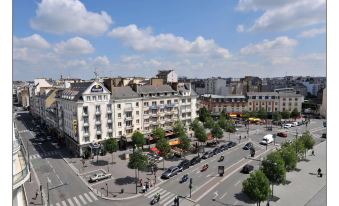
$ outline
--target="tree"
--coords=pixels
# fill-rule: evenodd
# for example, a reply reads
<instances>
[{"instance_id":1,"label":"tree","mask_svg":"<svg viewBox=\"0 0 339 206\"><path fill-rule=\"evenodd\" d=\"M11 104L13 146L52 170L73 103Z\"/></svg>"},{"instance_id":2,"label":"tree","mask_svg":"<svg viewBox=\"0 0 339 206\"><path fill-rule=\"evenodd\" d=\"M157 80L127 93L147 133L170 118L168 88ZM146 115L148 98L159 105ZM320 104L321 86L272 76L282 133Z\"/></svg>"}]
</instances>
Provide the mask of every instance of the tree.
<instances>
[{"instance_id":1,"label":"tree","mask_svg":"<svg viewBox=\"0 0 339 206\"><path fill-rule=\"evenodd\" d=\"M199 142L204 143L206 142L208 138L207 135L207 134L205 130L202 126L200 126L193 132L195 133L195 137L197 138Z\"/></svg>"},{"instance_id":2,"label":"tree","mask_svg":"<svg viewBox=\"0 0 339 206\"><path fill-rule=\"evenodd\" d=\"M243 186L243 192L251 199L255 201L260 206L260 203L268 199L270 193L271 193L269 180L268 179L262 171L258 170L251 174L249 178L245 180L242 184Z\"/></svg>"},{"instance_id":3,"label":"tree","mask_svg":"<svg viewBox=\"0 0 339 206\"><path fill-rule=\"evenodd\" d=\"M146 141L144 137L144 134L140 133L142 132L136 131L135 131L132 136L132 141L138 148L143 147L144 144L146 144Z\"/></svg>"},{"instance_id":4,"label":"tree","mask_svg":"<svg viewBox=\"0 0 339 206\"><path fill-rule=\"evenodd\" d=\"M156 147L159 151L160 152L160 156L164 157L163 158L163 169L165 168L164 165L164 160L170 152L171 150L171 148L168 142L165 138L161 138L157 140Z\"/></svg>"},{"instance_id":5,"label":"tree","mask_svg":"<svg viewBox=\"0 0 339 206\"><path fill-rule=\"evenodd\" d=\"M306 131L299 139L302 143L304 147L305 155L305 160L306 158L306 154L308 150L312 149L315 143L315 141L313 137L309 131Z\"/></svg>"},{"instance_id":6,"label":"tree","mask_svg":"<svg viewBox=\"0 0 339 206\"><path fill-rule=\"evenodd\" d=\"M152 132L153 137L158 139L165 138L165 132L162 128L158 127L159 128L154 129Z\"/></svg>"},{"instance_id":7,"label":"tree","mask_svg":"<svg viewBox=\"0 0 339 206\"><path fill-rule=\"evenodd\" d=\"M248 112L246 112L242 114L242 118L245 119L247 119L251 117L250 113Z\"/></svg>"},{"instance_id":8,"label":"tree","mask_svg":"<svg viewBox=\"0 0 339 206\"><path fill-rule=\"evenodd\" d=\"M211 116L209 112L206 107L203 107L199 109L199 120L202 122L206 122L206 119Z\"/></svg>"},{"instance_id":9,"label":"tree","mask_svg":"<svg viewBox=\"0 0 339 206\"><path fill-rule=\"evenodd\" d=\"M135 179L136 189L136 193L138 192L137 189L137 184L139 177L137 175L139 172L136 171L143 170L147 167L148 163L148 159L146 155L145 155L139 150L135 150L130 156L128 164L128 168L133 169L135 169Z\"/></svg>"},{"instance_id":10,"label":"tree","mask_svg":"<svg viewBox=\"0 0 339 206\"><path fill-rule=\"evenodd\" d=\"M191 124L191 127L194 132L201 124L199 121L199 119L195 119Z\"/></svg>"},{"instance_id":11,"label":"tree","mask_svg":"<svg viewBox=\"0 0 339 206\"><path fill-rule=\"evenodd\" d=\"M188 151L190 149L191 145L190 139L185 135L181 136L179 136L180 145L179 143L178 147L185 151Z\"/></svg>"},{"instance_id":12,"label":"tree","mask_svg":"<svg viewBox=\"0 0 339 206\"><path fill-rule=\"evenodd\" d=\"M267 119L267 114L266 110L265 110L262 108L258 111L257 116L258 118L263 119Z\"/></svg>"},{"instance_id":13,"label":"tree","mask_svg":"<svg viewBox=\"0 0 339 206\"><path fill-rule=\"evenodd\" d=\"M290 112L286 111L284 111L280 113L283 119L289 119L290 117Z\"/></svg>"},{"instance_id":14,"label":"tree","mask_svg":"<svg viewBox=\"0 0 339 206\"><path fill-rule=\"evenodd\" d=\"M226 129L227 124L227 120L225 116L221 116L218 122L218 123L220 127L220 128L225 129Z\"/></svg>"},{"instance_id":15,"label":"tree","mask_svg":"<svg viewBox=\"0 0 339 206\"><path fill-rule=\"evenodd\" d=\"M270 181L272 185L272 197L273 195L273 185L276 184L278 185L285 182L286 178L286 172L285 165L284 161L280 155L279 152L271 152L266 158L266 159L262 161L262 164L261 169L266 176Z\"/></svg>"},{"instance_id":16,"label":"tree","mask_svg":"<svg viewBox=\"0 0 339 206\"><path fill-rule=\"evenodd\" d=\"M278 112L274 112L272 116L273 120L280 122L282 118L281 114Z\"/></svg>"},{"instance_id":17,"label":"tree","mask_svg":"<svg viewBox=\"0 0 339 206\"><path fill-rule=\"evenodd\" d=\"M223 131L218 124L215 124L212 129L211 132L213 136L214 137L218 139L221 139L223 136Z\"/></svg>"},{"instance_id":18,"label":"tree","mask_svg":"<svg viewBox=\"0 0 339 206\"><path fill-rule=\"evenodd\" d=\"M279 151L280 155L284 161L285 165L285 169L288 171L294 170L296 167L298 159L297 155L294 149L291 144L287 145L284 145Z\"/></svg>"},{"instance_id":19,"label":"tree","mask_svg":"<svg viewBox=\"0 0 339 206\"><path fill-rule=\"evenodd\" d=\"M114 152L116 152L118 148L118 145L116 139L112 138L107 139L104 143L104 149L112 155L112 165L114 161Z\"/></svg>"},{"instance_id":20,"label":"tree","mask_svg":"<svg viewBox=\"0 0 339 206\"><path fill-rule=\"evenodd\" d=\"M213 119L211 118L213 117L207 117L206 120L205 124L204 122L204 127L207 128L211 129L214 125L215 124Z\"/></svg>"},{"instance_id":21,"label":"tree","mask_svg":"<svg viewBox=\"0 0 339 206\"><path fill-rule=\"evenodd\" d=\"M299 116L299 112L298 112L297 108L294 108L291 113L290 116L290 117L295 119Z\"/></svg>"},{"instance_id":22,"label":"tree","mask_svg":"<svg viewBox=\"0 0 339 206\"><path fill-rule=\"evenodd\" d=\"M186 135L185 130L183 123L179 120L175 122L173 128L173 132L174 130L175 135L179 137L184 136Z\"/></svg>"}]
</instances>

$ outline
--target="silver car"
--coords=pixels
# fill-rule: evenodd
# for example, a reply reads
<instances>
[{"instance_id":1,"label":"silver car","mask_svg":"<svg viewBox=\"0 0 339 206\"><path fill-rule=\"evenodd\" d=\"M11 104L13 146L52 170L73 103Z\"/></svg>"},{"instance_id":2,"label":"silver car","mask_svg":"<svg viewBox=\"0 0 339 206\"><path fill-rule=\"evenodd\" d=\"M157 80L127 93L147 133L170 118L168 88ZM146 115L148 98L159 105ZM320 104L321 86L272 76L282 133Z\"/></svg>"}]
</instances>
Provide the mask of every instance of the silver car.
<instances>
[{"instance_id":1,"label":"silver car","mask_svg":"<svg viewBox=\"0 0 339 206\"><path fill-rule=\"evenodd\" d=\"M108 173L107 174L103 173L97 173L95 174L91 177L90 178L89 182L94 182L109 178L111 178L112 175Z\"/></svg>"}]
</instances>

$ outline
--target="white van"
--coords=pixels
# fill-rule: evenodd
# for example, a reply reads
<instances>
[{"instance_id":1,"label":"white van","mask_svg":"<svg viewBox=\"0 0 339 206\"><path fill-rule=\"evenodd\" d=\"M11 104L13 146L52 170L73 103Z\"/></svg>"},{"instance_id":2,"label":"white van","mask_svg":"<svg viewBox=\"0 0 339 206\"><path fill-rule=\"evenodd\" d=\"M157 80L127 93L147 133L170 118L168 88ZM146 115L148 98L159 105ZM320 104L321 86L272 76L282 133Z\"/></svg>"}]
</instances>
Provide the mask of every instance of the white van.
<instances>
[{"instance_id":1,"label":"white van","mask_svg":"<svg viewBox=\"0 0 339 206\"><path fill-rule=\"evenodd\" d=\"M273 136L272 134L267 134L269 135L265 135L260 143L260 144L265 145L272 143L274 141Z\"/></svg>"},{"instance_id":2,"label":"white van","mask_svg":"<svg viewBox=\"0 0 339 206\"><path fill-rule=\"evenodd\" d=\"M292 122L292 125L297 126L298 126L298 122Z\"/></svg>"}]
</instances>

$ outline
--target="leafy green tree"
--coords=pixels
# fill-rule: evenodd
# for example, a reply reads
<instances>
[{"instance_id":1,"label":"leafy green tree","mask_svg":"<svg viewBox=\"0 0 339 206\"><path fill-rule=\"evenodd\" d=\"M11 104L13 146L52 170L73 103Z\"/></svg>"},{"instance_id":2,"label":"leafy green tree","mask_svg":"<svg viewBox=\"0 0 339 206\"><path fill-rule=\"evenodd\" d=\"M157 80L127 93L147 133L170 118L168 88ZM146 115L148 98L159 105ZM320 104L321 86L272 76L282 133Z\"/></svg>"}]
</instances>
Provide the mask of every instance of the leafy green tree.
<instances>
[{"instance_id":1,"label":"leafy green tree","mask_svg":"<svg viewBox=\"0 0 339 206\"><path fill-rule=\"evenodd\" d=\"M140 133L142 132L136 131L135 131L132 136L132 141L138 148L143 147L144 144L146 144L146 141L144 137L144 134Z\"/></svg>"},{"instance_id":2,"label":"leafy green tree","mask_svg":"<svg viewBox=\"0 0 339 206\"><path fill-rule=\"evenodd\" d=\"M168 142L165 138L161 138L157 140L156 147L159 151L160 152L160 156L164 157L163 158L163 168L165 168L164 165L164 160L170 152L171 150L171 148Z\"/></svg>"},{"instance_id":3,"label":"leafy green tree","mask_svg":"<svg viewBox=\"0 0 339 206\"><path fill-rule=\"evenodd\" d=\"M211 132L211 133L213 136L214 137L218 139L221 139L223 136L223 131L218 124L215 124L212 129Z\"/></svg>"},{"instance_id":4,"label":"leafy green tree","mask_svg":"<svg viewBox=\"0 0 339 206\"><path fill-rule=\"evenodd\" d=\"M184 152L184 153L190 149L191 145L190 139L185 135L179 137L180 144L177 146L180 148L185 151Z\"/></svg>"},{"instance_id":5,"label":"leafy green tree","mask_svg":"<svg viewBox=\"0 0 339 206\"><path fill-rule=\"evenodd\" d=\"M295 119L299 116L299 112L298 112L297 108L294 108L291 113L290 116L290 117Z\"/></svg>"},{"instance_id":6,"label":"leafy green tree","mask_svg":"<svg viewBox=\"0 0 339 206\"><path fill-rule=\"evenodd\" d=\"M143 170L147 167L148 163L148 159L146 155L145 155L138 149L134 151L130 156L128 164L128 168L133 169L135 169L135 179L136 189L136 193L138 192L137 189L137 180L139 179L137 175L139 172L139 170Z\"/></svg>"},{"instance_id":7,"label":"leafy green tree","mask_svg":"<svg viewBox=\"0 0 339 206\"><path fill-rule=\"evenodd\" d=\"M261 169L266 176L270 181L272 185L272 197L273 195L273 185L276 184L278 185L285 182L286 178L286 174L285 163L279 152L272 152L267 156L265 160L262 161L262 164Z\"/></svg>"},{"instance_id":8,"label":"leafy green tree","mask_svg":"<svg viewBox=\"0 0 339 206\"><path fill-rule=\"evenodd\" d=\"M270 188L270 184L268 179L262 171L258 170L251 174L249 178L248 178L242 183L243 187L243 192L251 199L255 201L256 201L257 205L261 206L260 205L261 202L267 200L271 192Z\"/></svg>"},{"instance_id":9,"label":"leafy green tree","mask_svg":"<svg viewBox=\"0 0 339 206\"><path fill-rule=\"evenodd\" d=\"M222 115L219 120L218 123L220 127L220 128L225 129L226 129L227 123L227 121L226 116L224 116Z\"/></svg>"},{"instance_id":10,"label":"leafy green tree","mask_svg":"<svg viewBox=\"0 0 339 206\"><path fill-rule=\"evenodd\" d=\"M173 130L176 136L180 137L182 136L186 136L185 129L183 123L179 120L178 120L174 123Z\"/></svg>"},{"instance_id":11,"label":"leafy green tree","mask_svg":"<svg viewBox=\"0 0 339 206\"><path fill-rule=\"evenodd\" d=\"M286 170L289 171L294 170L296 167L298 159L297 155L294 148L293 148L291 144L290 144L282 147L279 151L280 155L284 161Z\"/></svg>"},{"instance_id":12,"label":"leafy green tree","mask_svg":"<svg viewBox=\"0 0 339 206\"><path fill-rule=\"evenodd\" d=\"M162 128L158 127L159 128L154 129L152 132L153 137L158 139L165 138L165 132Z\"/></svg>"},{"instance_id":13,"label":"leafy green tree","mask_svg":"<svg viewBox=\"0 0 339 206\"><path fill-rule=\"evenodd\" d=\"M209 112L206 107L203 107L199 109L199 120L202 122L206 122L207 118L211 116Z\"/></svg>"},{"instance_id":14,"label":"leafy green tree","mask_svg":"<svg viewBox=\"0 0 339 206\"><path fill-rule=\"evenodd\" d=\"M306 155L308 150L313 149L313 147L315 143L315 141L313 137L309 131L307 131L299 138L302 143L304 147L305 154L305 158L306 160Z\"/></svg>"},{"instance_id":15,"label":"leafy green tree","mask_svg":"<svg viewBox=\"0 0 339 206\"><path fill-rule=\"evenodd\" d=\"M191 123L191 127L194 132L199 126L201 126L201 124L199 120L200 119L196 119Z\"/></svg>"},{"instance_id":16,"label":"leafy green tree","mask_svg":"<svg viewBox=\"0 0 339 206\"><path fill-rule=\"evenodd\" d=\"M281 121L282 117L280 113L278 112L274 112L272 116L273 120L277 121Z\"/></svg>"},{"instance_id":17,"label":"leafy green tree","mask_svg":"<svg viewBox=\"0 0 339 206\"><path fill-rule=\"evenodd\" d=\"M213 117L208 117L207 116L206 121L204 124L205 128L207 128L211 129L214 125L215 124L213 119L211 118Z\"/></svg>"},{"instance_id":18,"label":"leafy green tree","mask_svg":"<svg viewBox=\"0 0 339 206\"><path fill-rule=\"evenodd\" d=\"M299 160L303 159L305 150L305 145L304 147L303 139L302 141L299 137L298 139L293 141L292 143L292 147L294 148L297 155L298 159Z\"/></svg>"},{"instance_id":19,"label":"leafy green tree","mask_svg":"<svg viewBox=\"0 0 339 206\"><path fill-rule=\"evenodd\" d=\"M250 113L248 112L246 112L242 114L242 118L245 119L247 119L251 117Z\"/></svg>"},{"instance_id":20,"label":"leafy green tree","mask_svg":"<svg viewBox=\"0 0 339 206\"><path fill-rule=\"evenodd\" d=\"M237 132L236 131L235 126L234 126L231 124L227 124L226 127L225 131L231 133Z\"/></svg>"},{"instance_id":21,"label":"leafy green tree","mask_svg":"<svg viewBox=\"0 0 339 206\"><path fill-rule=\"evenodd\" d=\"M258 118L263 119L267 119L267 114L266 110L265 110L262 108L258 111L257 116Z\"/></svg>"},{"instance_id":22,"label":"leafy green tree","mask_svg":"<svg viewBox=\"0 0 339 206\"><path fill-rule=\"evenodd\" d=\"M289 119L290 117L290 112L286 111L284 111L280 113L283 119Z\"/></svg>"},{"instance_id":23,"label":"leafy green tree","mask_svg":"<svg viewBox=\"0 0 339 206\"><path fill-rule=\"evenodd\" d=\"M107 139L104 143L104 149L112 155L112 165L114 161L114 152L116 152L118 148L118 145L116 139L112 138Z\"/></svg>"},{"instance_id":24,"label":"leafy green tree","mask_svg":"<svg viewBox=\"0 0 339 206\"><path fill-rule=\"evenodd\" d=\"M200 126L193 132L195 133L195 137L197 138L200 143L205 143L207 141L208 137L206 132L204 128L205 127Z\"/></svg>"}]
</instances>

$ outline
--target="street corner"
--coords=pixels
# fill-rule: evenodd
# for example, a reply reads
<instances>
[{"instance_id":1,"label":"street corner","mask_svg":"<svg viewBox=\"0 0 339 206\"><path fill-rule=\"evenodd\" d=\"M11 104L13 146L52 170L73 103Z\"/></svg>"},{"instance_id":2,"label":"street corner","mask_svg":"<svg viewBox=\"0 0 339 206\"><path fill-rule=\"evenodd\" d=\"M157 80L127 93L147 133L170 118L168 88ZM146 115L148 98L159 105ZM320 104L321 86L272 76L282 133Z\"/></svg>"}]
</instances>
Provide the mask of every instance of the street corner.
<instances>
[{"instance_id":1,"label":"street corner","mask_svg":"<svg viewBox=\"0 0 339 206\"><path fill-rule=\"evenodd\" d=\"M107 172L103 169L98 169L96 170L90 171L80 174L79 175L79 176L91 185L103 182L113 178L111 174Z\"/></svg>"}]
</instances>

